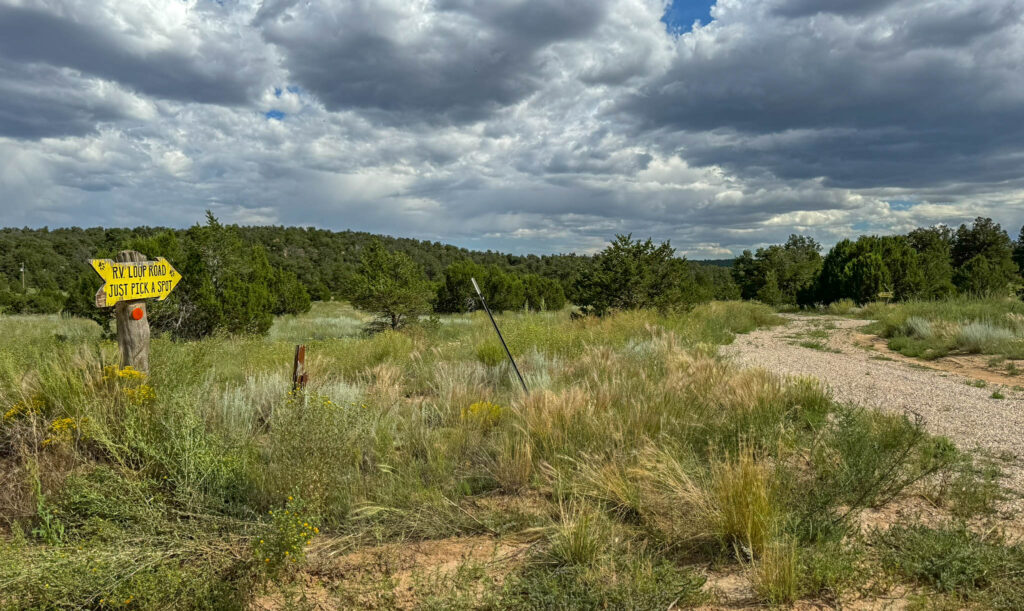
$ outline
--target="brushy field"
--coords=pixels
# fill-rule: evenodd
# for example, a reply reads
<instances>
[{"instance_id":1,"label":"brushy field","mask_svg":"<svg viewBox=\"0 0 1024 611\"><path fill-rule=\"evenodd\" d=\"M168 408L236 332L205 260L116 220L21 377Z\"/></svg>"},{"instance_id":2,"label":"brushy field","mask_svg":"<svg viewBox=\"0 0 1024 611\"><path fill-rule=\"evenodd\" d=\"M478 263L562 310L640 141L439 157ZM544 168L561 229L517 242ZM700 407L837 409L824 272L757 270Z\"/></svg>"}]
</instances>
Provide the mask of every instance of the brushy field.
<instances>
[{"instance_id":1,"label":"brushy field","mask_svg":"<svg viewBox=\"0 0 1024 611\"><path fill-rule=\"evenodd\" d=\"M974 299L959 298L942 301L922 301L887 305L882 303L869 304L859 312L858 316L876 320L867 330L888 339L890 348L908 356L933 359L952 353L982 354L1014 359L1024 359L1024 302L1017 299Z\"/></svg>"},{"instance_id":2,"label":"brushy field","mask_svg":"<svg viewBox=\"0 0 1024 611\"><path fill-rule=\"evenodd\" d=\"M571 321L567 313L507 314L498 319L532 391L522 396L484 314L426 320L404 333L360 334L363 317L341 304L318 304L308 316L278 321L268 338L214 338L188 344L154 339L149 377L116 368L116 347L90 322L52 317L0 317L0 608L603 608L660 609L714 603L706 575L740 572L765 606L807 598L834 604L854 598L880 596L903 583L924 606L970 604L1004 609L1024 607L1024 553L992 533L962 526L987 514L999 493L990 476L944 439L929 436L907 418L836 404L813 380L779 380L760 370L739 370L716 356L716 346L779 319L768 308L751 303L712 303L671 317L639 312ZM911 494L924 497L950 517L950 524L930 529L913 523L864 534L858 515ZM307 343L310 386L298 395L288 391L294 343Z\"/></svg>"}]
</instances>

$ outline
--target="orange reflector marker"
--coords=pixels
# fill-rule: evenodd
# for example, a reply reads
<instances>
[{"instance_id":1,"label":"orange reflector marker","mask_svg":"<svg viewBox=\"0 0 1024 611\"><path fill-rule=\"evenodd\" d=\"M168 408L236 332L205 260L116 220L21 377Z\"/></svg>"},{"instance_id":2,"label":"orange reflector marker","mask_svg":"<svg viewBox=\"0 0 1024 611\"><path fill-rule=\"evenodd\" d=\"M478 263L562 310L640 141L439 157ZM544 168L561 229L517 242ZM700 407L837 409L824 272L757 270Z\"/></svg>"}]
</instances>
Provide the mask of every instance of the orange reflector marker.
<instances>
[{"instance_id":1,"label":"orange reflector marker","mask_svg":"<svg viewBox=\"0 0 1024 611\"><path fill-rule=\"evenodd\" d=\"M141 307L137 307L132 310L131 315L132 319L137 321L142 319L144 315L144 311Z\"/></svg>"}]
</instances>

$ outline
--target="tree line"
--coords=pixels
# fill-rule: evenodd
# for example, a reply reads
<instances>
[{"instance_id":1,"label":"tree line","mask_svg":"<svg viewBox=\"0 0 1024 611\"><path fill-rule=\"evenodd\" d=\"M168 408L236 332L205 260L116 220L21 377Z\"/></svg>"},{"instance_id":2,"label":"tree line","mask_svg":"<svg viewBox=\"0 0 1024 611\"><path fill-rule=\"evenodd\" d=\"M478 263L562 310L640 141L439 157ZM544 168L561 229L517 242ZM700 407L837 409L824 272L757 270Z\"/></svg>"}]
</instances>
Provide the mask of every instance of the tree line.
<instances>
[{"instance_id":1,"label":"tree line","mask_svg":"<svg viewBox=\"0 0 1024 611\"><path fill-rule=\"evenodd\" d=\"M475 251L442 243L348 231L337 232L309 227L255 226L224 225L229 232L244 243L261 247L272 267L295 275L313 300L347 298L355 270L359 266L364 248L377 239L389 250L404 253L421 266L428 279L437 282L451 263L468 260L481 265L494 265L506 271L535 274L558 281L564 287L571 286L573 277L589 258L581 255L513 255L490 251ZM52 297L71 291L79 275L93 273L86 263L87 259L110 257L131 244L172 233L181 244L189 241L196 229L171 229L159 227L117 228L72 228L54 229L0 228L0 291L21 292L20 267L24 262L27 272L27 288L30 294L46 293ZM163 253L144 253L153 256Z\"/></svg>"},{"instance_id":2,"label":"tree line","mask_svg":"<svg viewBox=\"0 0 1024 611\"><path fill-rule=\"evenodd\" d=\"M510 310L561 310L567 302L567 293L574 296L572 300L584 313L600 315L612 310L644 308L672 309L714 299L737 299L740 293L726 268L698 265L675 256L675 251L668 242L656 246L650 239L642 241L619 235L609 247L594 257L588 257L572 277L567 290L557 280L531 273L519 274L507 271L496 265L481 265L468 260L451 263L437 282L430 282L423 269L405 253L387 250L381 242L375 241L365 250L355 274L350 300L356 307L379 314L376 326L396 328L431 311L439 313L462 313L481 307L471 280L475 278L490 310L500 312Z\"/></svg>"},{"instance_id":3,"label":"tree line","mask_svg":"<svg viewBox=\"0 0 1024 611\"><path fill-rule=\"evenodd\" d=\"M222 224L209 212L205 222L186 229L140 227L133 229L0 229L0 313L66 312L108 323L109 312L93 307L93 297L102 282L86 263L89 258L108 258L129 247L152 257L163 255L184 275L181 283L168 300L149 305L150 327L184 339L217 333L264 333L276 315L306 312L314 300L343 299L379 315L378 326L396 328L427 313L461 313L480 307L470 279L475 277L492 310L558 310L571 302L590 315L635 308L676 309L711 300L748 299L775 305L805 306L849 299L861 303L877 299L934 299L956 294L977 295L1009 294L1019 281L1019 269L1024 263L1024 228L1017 243L993 220L981 217L954 230L944 226L917 229L905 235L871 236L842 240L823 256L820 244L810 237L793 235L785 243L744 252L727 267L720 261L705 265L678 257L669 242L657 243L620 234L598 255L512 255L468 250L444 244L356 232L287 227L245 227ZM26 266L27 282L21 283L21 265Z\"/></svg>"},{"instance_id":4,"label":"tree line","mask_svg":"<svg viewBox=\"0 0 1024 611\"><path fill-rule=\"evenodd\" d=\"M786 243L744 252L733 264L732 273L744 299L756 299L771 305L801 305L827 304L845 298L860 304L882 298L902 301L913 299L939 299L955 295L978 296L1011 295L1020 283L1020 270L1024 262L1024 228L1016 242L993 219L978 217L974 222L955 229L944 226L919 228L903 235L881 236L862 236L855 240L843 239L822 256L820 245L809 237L792 235Z\"/></svg>"}]
</instances>

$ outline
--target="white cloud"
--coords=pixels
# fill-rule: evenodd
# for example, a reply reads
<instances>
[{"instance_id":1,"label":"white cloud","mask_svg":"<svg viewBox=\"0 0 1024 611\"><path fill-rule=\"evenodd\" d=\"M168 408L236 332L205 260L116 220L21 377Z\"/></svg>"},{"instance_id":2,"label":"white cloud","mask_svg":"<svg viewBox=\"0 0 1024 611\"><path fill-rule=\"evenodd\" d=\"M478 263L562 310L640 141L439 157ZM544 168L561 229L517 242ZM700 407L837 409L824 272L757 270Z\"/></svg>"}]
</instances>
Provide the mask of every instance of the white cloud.
<instances>
[{"instance_id":1,"label":"white cloud","mask_svg":"<svg viewBox=\"0 0 1024 611\"><path fill-rule=\"evenodd\" d=\"M208 207L229 222L301 224L375 231L516 252L595 251L617 231L668 240L691 257L720 257L806 231L826 244L857 233L902 231L933 222L957 224L982 213L1013 228L1024 219L1024 79L1019 72L1024 50L1020 0L815 2L803 0L718 0L711 23L674 38L661 23L663 0L598 0L567 3L536 0L372 2L276 1L0 2L0 84L7 95L0 102L0 211L8 225L192 225ZM19 34L18 23L35 25L38 40ZM893 209L893 199L918 203Z\"/></svg>"}]
</instances>

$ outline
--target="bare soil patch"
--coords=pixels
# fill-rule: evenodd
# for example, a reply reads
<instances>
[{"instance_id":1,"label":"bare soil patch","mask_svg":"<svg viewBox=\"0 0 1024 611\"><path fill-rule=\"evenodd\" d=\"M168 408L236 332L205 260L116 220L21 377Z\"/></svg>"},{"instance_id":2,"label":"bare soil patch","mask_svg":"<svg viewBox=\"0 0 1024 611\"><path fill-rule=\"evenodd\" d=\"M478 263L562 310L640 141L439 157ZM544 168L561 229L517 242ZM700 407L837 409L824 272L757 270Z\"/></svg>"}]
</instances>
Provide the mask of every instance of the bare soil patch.
<instances>
[{"instance_id":1,"label":"bare soil patch","mask_svg":"<svg viewBox=\"0 0 1024 611\"><path fill-rule=\"evenodd\" d=\"M326 544L310 552L307 568L294 579L289 592L271 592L254 600L251 609L269 611L288 607L288 600L302 599L304 608L331 610L357 608L394 609L413 609L419 606L419 597L430 590L430 584L439 584L454 577L460 569L471 566L484 571L493 586L500 586L505 576L524 559L530 544L482 536L393 543L358 549L338 556L329 552L337 546Z\"/></svg>"}]
</instances>

